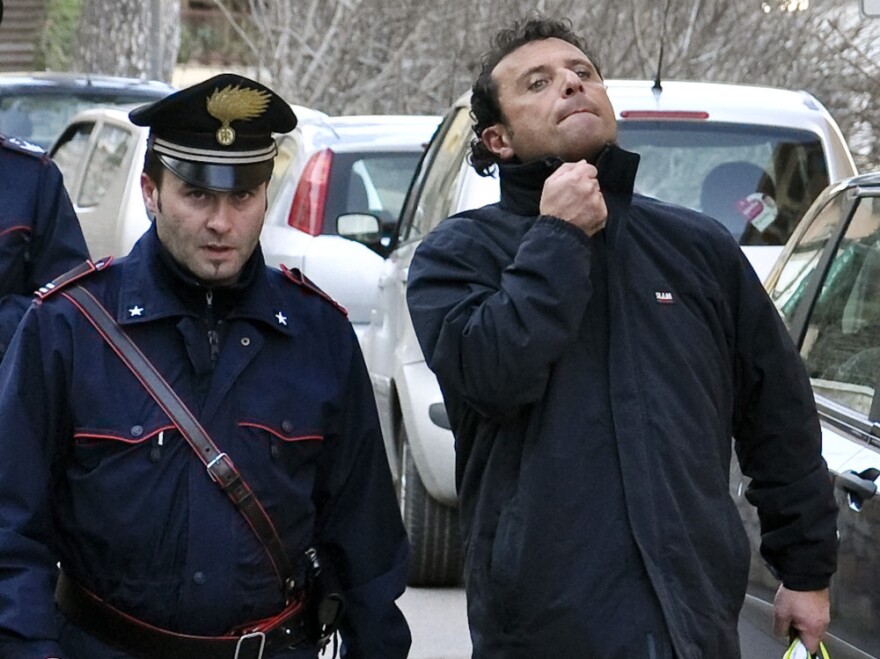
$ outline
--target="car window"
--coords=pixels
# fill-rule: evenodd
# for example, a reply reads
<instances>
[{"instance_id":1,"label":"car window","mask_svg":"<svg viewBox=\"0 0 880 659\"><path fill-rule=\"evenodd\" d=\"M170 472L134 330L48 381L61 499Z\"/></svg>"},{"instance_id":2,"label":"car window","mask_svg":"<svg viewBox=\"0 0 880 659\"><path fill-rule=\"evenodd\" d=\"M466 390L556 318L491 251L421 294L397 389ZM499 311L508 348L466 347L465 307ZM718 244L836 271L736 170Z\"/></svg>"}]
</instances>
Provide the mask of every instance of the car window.
<instances>
[{"instance_id":1,"label":"car window","mask_svg":"<svg viewBox=\"0 0 880 659\"><path fill-rule=\"evenodd\" d=\"M77 171L85 158L89 140L95 126L94 121L72 125L65 133L62 139L55 147L52 157L62 173L65 183L72 196L75 192L71 189L74 184Z\"/></svg>"},{"instance_id":2,"label":"car window","mask_svg":"<svg viewBox=\"0 0 880 659\"><path fill-rule=\"evenodd\" d=\"M47 149L64 128L70 118L81 110L99 105L106 106L115 106L148 102L152 99L137 95L121 93L113 95L99 94L87 94L65 91L52 94L36 94L32 93L16 95L6 94L0 96L0 132L25 138L43 148Z\"/></svg>"},{"instance_id":3,"label":"car window","mask_svg":"<svg viewBox=\"0 0 880 659\"><path fill-rule=\"evenodd\" d=\"M471 127L472 122L468 108L459 108L452 120L447 131L442 136L442 142L434 151L434 157L432 161L423 165L429 167L412 219L410 226L406 228L407 233L405 239L417 238L425 235L452 212L458 187L456 180L464 164L468 151L467 147L473 134Z\"/></svg>"},{"instance_id":4,"label":"car window","mask_svg":"<svg viewBox=\"0 0 880 659\"><path fill-rule=\"evenodd\" d=\"M787 258L773 288L770 292L770 297L781 313L787 327L791 329L793 320L806 300L804 295L817 268L820 258L840 221L844 199L843 195L836 195L815 215L809 225L800 228L800 235Z\"/></svg>"},{"instance_id":5,"label":"car window","mask_svg":"<svg viewBox=\"0 0 880 659\"><path fill-rule=\"evenodd\" d=\"M408 152L335 153L331 178L331 192L328 196L324 226L335 232L335 219L345 213L370 213L379 217L387 232L395 226L411 179L421 156L421 150Z\"/></svg>"},{"instance_id":6,"label":"car window","mask_svg":"<svg viewBox=\"0 0 880 659\"><path fill-rule=\"evenodd\" d=\"M368 157L357 160L352 166L353 172L359 175L367 184L370 202L370 209L386 211L396 221L401 209L411 178L421 156L420 152L389 155L382 157Z\"/></svg>"},{"instance_id":7,"label":"car window","mask_svg":"<svg viewBox=\"0 0 880 659\"><path fill-rule=\"evenodd\" d=\"M820 137L808 131L781 127L712 123L630 120L619 123L619 141L622 147L640 154L641 160L636 182L636 192L705 212L721 221L742 245L783 245L814 200L830 181Z\"/></svg>"},{"instance_id":8,"label":"car window","mask_svg":"<svg viewBox=\"0 0 880 659\"><path fill-rule=\"evenodd\" d=\"M126 161L126 156L131 148L134 137L130 132L114 125L103 125L97 138L96 143L84 172L83 180L76 203L83 208L98 205Z\"/></svg>"},{"instance_id":9,"label":"car window","mask_svg":"<svg viewBox=\"0 0 880 659\"><path fill-rule=\"evenodd\" d=\"M801 351L816 391L863 414L868 414L880 371L880 197L864 197L859 199L846 232L836 250L810 315Z\"/></svg>"}]
</instances>

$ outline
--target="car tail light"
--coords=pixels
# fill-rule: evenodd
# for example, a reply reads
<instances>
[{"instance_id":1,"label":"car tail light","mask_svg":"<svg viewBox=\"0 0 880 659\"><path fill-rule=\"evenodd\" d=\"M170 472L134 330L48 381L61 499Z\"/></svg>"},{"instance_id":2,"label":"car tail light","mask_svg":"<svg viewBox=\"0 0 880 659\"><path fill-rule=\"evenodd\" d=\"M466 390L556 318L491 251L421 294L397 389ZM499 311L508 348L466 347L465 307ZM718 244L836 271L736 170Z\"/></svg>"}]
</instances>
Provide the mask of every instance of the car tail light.
<instances>
[{"instance_id":1,"label":"car tail light","mask_svg":"<svg viewBox=\"0 0 880 659\"><path fill-rule=\"evenodd\" d=\"M312 155L307 163L299 180L288 218L288 225L312 235L322 234L325 205L333 156L333 152L329 149L325 149Z\"/></svg>"},{"instance_id":2,"label":"car tail light","mask_svg":"<svg viewBox=\"0 0 880 659\"><path fill-rule=\"evenodd\" d=\"M670 111L648 110L627 110L620 113L621 118L626 119L632 119L691 120L705 120L709 118L709 113L704 111Z\"/></svg>"}]
</instances>

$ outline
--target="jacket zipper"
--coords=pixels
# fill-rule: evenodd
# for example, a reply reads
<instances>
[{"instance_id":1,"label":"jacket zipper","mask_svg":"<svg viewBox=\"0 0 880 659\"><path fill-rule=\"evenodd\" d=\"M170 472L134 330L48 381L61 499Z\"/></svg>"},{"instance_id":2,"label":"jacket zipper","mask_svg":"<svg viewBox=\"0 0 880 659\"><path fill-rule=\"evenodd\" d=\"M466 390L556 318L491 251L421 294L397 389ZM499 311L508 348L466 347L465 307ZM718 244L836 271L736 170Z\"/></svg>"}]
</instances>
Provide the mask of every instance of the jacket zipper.
<instances>
[{"instance_id":1,"label":"jacket zipper","mask_svg":"<svg viewBox=\"0 0 880 659\"><path fill-rule=\"evenodd\" d=\"M216 366L220 348L219 333L217 330L217 324L214 319L213 298L213 291L209 289L206 293L206 319L208 327L208 338L210 349L210 354L212 366Z\"/></svg>"}]
</instances>

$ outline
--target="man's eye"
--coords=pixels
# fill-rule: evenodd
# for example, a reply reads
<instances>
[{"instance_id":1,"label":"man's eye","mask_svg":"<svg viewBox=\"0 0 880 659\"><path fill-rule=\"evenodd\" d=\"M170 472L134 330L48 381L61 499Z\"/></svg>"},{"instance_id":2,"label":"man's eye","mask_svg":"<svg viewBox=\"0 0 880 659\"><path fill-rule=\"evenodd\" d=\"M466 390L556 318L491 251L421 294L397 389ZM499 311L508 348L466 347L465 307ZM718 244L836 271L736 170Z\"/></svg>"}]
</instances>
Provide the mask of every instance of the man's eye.
<instances>
[{"instance_id":1,"label":"man's eye","mask_svg":"<svg viewBox=\"0 0 880 659\"><path fill-rule=\"evenodd\" d=\"M543 78L537 79L530 82L528 89L532 91L538 91L542 89L546 86L547 80Z\"/></svg>"},{"instance_id":2,"label":"man's eye","mask_svg":"<svg viewBox=\"0 0 880 659\"><path fill-rule=\"evenodd\" d=\"M577 74L579 78L584 79L588 79L592 77L592 71L586 69L575 70L576 76Z\"/></svg>"}]
</instances>

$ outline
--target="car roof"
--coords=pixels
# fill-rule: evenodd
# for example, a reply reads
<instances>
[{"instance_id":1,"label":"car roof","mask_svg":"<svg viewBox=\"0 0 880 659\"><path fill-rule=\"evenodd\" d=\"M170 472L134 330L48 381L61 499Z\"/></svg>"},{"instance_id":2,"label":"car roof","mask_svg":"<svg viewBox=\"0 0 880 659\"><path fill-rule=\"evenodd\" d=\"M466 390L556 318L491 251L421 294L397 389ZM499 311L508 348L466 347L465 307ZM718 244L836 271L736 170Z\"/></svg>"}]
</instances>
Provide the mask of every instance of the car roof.
<instances>
[{"instance_id":1,"label":"car roof","mask_svg":"<svg viewBox=\"0 0 880 659\"><path fill-rule=\"evenodd\" d=\"M667 81L662 83L660 92L655 94L653 82L644 80L607 80L608 95L616 111L621 112L642 110L649 111L701 111L708 114L706 119L712 121L729 121L741 124L745 123L798 126L809 126L815 123L828 121L829 114L822 104L809 92L753 85L688 81Z\"/></svg>"},{"instance_id":2,"label":"car roof","mask_svg":"<svg viewBox=\"0 0 880 659\"><path fill-rule=\"evenodd\" d=\"M346 115L344 116L326 116L313 121L306 120L300 124L314 148L330 148L338 152L365 151L423 148L430 139L442 119L440 115Z\"/></svg>"},{"instance_id":3,"label":"car roof","mask_svg":"<svg viewBox=\"0 0 880 659\"><path fill-rule=\"evenodd\" d=\"M95 120L106 117L125 122L131 123L128 117L129 112L144 104L136 102L113 106L97 106L81 110L72 116L67 122L67 126L77 122L89 120ZM320 120L328 115L322 112L302 106L292 104L291 106L300 121L304 122ZM131 125L145 133L149 132L149 127Z\"/></svg>"},{"instance_id":4,"label":"car roof","mask_svg":"<svg viewBox=\"0 0 880 659\"><path fill-rule=\"evenodd\" d=\"M329 147L339 153L353 153L383 151L417 151L422 149L430 139L442 118L438 115L355 115L334 117L304 106L291 105L299 120L297 127L302 134L311 134L306 139L312 145L307 152ZM97 121L104 118L130 125L132 129L143 133L145 139L149 129L145 127L135 127L128 118L128 112L140 104L135 103L120 106L88 108L77 113L70 118L59 136L63 135L69 126L86 121ZM56 148L53 143L47 150L52 154Z\"/></svg>"},{"instance_id":5,"label":"car roof","mask_svg":"<svg viewBox=\"0 0 880 659\"><path fill-rule=\"evenodd\" d=\"M777 124L781 113L785 116L785 125L811 123L813 117L828 117L828 112L818 100L806 91L742 84L677 80L663 81L659 93L655 93L653 80L609 79L605 81L612 104L617 112L638 110L675 112L680 111L693 112L702 111L708 113L707 121L732 121L736 123ZM467 91L456 100L455 107L465 107L469 105L471 93ZM772 108L773 120L768 117L768 108Z\"/></svg>"},{"instance_id":6,"label":"car roof","mask_svg":"<svg viewBox=\"0 0 880 659\"><path fill-rule=\"evenodd\" d=\"M117 94L121 91L146 97L160 97L176 90L174 86L161 81L113 76L63 72L19 72L17 73L0 73L0 94L5 92L28 93L68 93L83 89L95 94Z\"/></svg>"}]
</instances>

